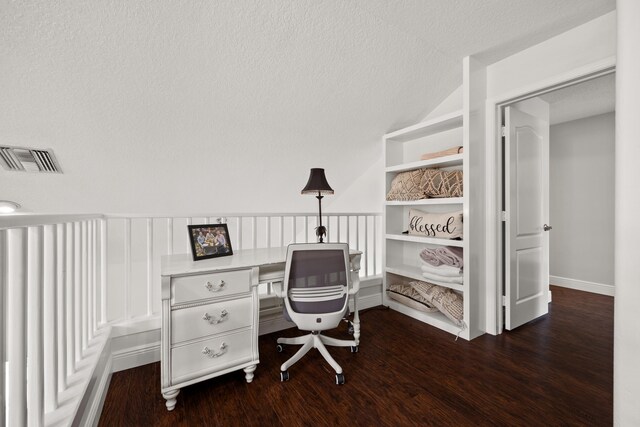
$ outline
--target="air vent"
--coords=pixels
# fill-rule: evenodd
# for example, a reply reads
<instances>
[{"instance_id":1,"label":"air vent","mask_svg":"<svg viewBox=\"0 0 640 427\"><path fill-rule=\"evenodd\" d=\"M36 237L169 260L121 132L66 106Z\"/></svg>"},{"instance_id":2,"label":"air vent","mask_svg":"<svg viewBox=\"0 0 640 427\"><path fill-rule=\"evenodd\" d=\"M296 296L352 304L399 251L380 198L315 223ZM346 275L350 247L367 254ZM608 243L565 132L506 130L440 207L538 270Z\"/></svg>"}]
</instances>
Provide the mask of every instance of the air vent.
<instances>
[{"instance_id":1,"label":"air vent","mask_svg":"<svg viewBox=\"0 0 640 427\"><path fill-rule=\"evenodd\" d=\"M53 150L43 150L18 147L1 146L0 149L0 162L4 168L10 171L50 172L53 173L62 173L62 171L52 151Z\"/></svg>"}]
</instances>

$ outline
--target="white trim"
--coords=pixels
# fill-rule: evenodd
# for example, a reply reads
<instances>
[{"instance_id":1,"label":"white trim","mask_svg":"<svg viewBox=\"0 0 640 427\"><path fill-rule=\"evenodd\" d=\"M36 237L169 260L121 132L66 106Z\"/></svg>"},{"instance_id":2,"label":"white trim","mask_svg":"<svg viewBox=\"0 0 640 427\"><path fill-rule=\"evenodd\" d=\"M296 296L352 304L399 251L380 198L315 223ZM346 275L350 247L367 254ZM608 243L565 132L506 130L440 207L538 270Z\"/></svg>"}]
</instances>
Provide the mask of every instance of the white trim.
<instances>
[{"instance_id":1,"label":"white trim","mask_svg":"<svg viewBox=\"0 0 640 427\"><path fill-rule=\"evenodd\" d=\"M260 320L258 330L259 337L260 336L287 329L296 327L296 325L292 322L287 321L284 317L281 312L272 315Z\"/></svg>"},{"instance_id":2,"label":"white trim","mask_svg":"<svg viewBox=\"0 0 640 427\"><path fill-rule=\"evenodd\" d=\"M155 341L151 343L144 344L114 352L112 356L113 360L113 368L112 372L117 372L144 365L160 361L160 341Z\"/></svg>"},{"instance_id":3,"label":"white trim","mask_svg":"<svg viewBox=\"0 0 640 427\"><path fill-rule=\"evenodd\" d=\"M115 323L112 324L112 330L111 337L114 338L131 335L131 334L142 333L156 329L160 329L161 323L161 317L157 314L152 316L145 316L133 318Z\"/></svg>"},{"instance_id":4,"label":"white trim","mask_svg":"<svg viewBox=\"0 0 640 427\"><path fill-rule=\"evenodd\" d=\"M597 77L611 73L615 70L617 56L613 55L608 57L594 62L531 84L491 98L486 102L496 105L513 103L538 95L576 84L583 81L590 80Z\"/></svg>"},{"instance_id":5,"label":"white trim","mask_svg":"<svg viewBox=\"0 0 640 427\"><path fill-rule=\"evenodd\" d=\"M500 179L502 171L500 162L502 153L500 145L501 107L509 103L603 75L615 72L616 56L610 56L603 59L535 83L486 100L486 170L494 173L487 173L486 180L487 199L486 204L487 214L485 223L486 231L486 332L495 335L503 333L502 300L504 281L501 273L503 264L502 255L502 234L500 216L502 198L501 194L502 186Z\"/></svg>"},{"instance_id":6,"label":"white trim","mask_svg":"<svg viewBox=\"0 0 640 427\"><path fill-rule=\"evenodd\" d=\"M113 360L110 354L98 381L96 380L95 393L91 402L88 410L86 413L86 421L85 425L90 426L97 426L98 424L111 381L112 375L112 366Z\"/></svg>"},{"instance_id":7,"label":"white trim","mask_svg":"<svg viewBox=\"0 0 640 427\"><path fill-rule=\"evenodd\" d=\"M212 218L216 217L227 218L255 218L282 217L317 217L317 210L316 212L290 213L225 213L212 214L200 213L179 214L145 213L118 214L114 213L107 213L103 215L98 215L98 217L109 219L123 219L148 218L153 219L157 218L162 219L185 218L185 219L202 218ZM352 212L348 213L342 212L323 212L323 216L377 216L382 214L379 212ZM14 215L13 218L18 217L18 215ZM0 228L3 222L0 221ZM86 218L86 215L81 218Z\"/></svg>"},{"instance_id":8,"label":"white trim","mask_svg":"<svg viewBox=\"0 0 640 427\"><path fill-rule=\"evenodd\" d=\"M81 215L70 214L54 215L42 215L20 214L16 214L14 215L4 215L0 216L0 230L5 229L36 226L78 222L104 218L104 216L99 214Z\"/></svg>"},{"instance_id":9,"label":"white trim","mask_svg":"<svg viewBox=\"0 0 640 427\"><path fill-rule=\"evenodd\" d=\"M551 285L573 289L588 292L610 296L615 296L615 289L614 285L591 282L575 279L549 275L549 281Z\"/></svg>"}]
</instances>

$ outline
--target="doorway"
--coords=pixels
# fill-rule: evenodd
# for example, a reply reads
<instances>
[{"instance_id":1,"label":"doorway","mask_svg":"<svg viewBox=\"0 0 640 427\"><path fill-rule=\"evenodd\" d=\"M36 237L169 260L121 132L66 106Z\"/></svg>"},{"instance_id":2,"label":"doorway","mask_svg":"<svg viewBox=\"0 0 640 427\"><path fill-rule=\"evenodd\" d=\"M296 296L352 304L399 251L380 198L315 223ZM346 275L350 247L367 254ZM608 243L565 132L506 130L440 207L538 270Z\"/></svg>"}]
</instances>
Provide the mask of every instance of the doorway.
<instances>
[{"instance_id":1,"label":"doorway","mask_svg":"<svg viewBox=\"0 0 640 427\"><path fill-rule=\"evenodd\" d=\"M498 314L499 334L504 328L511 329L545 314L551 301L550 284L613 296L613 240L614 148L615 144L614 123L615 91L613 70L555 88L539 91L499 105L499 124L504 125L501 142L498 146L503 163L501 186L498 197L502 214L499 228L498 289L502 289L502 303ZM543 141L543 131L535 129L531 120L522 122L522 114L546 121L547 141ZM549 148L541 159L534 157L544 152L545 142Z\"/></svg>"}]
</instances>

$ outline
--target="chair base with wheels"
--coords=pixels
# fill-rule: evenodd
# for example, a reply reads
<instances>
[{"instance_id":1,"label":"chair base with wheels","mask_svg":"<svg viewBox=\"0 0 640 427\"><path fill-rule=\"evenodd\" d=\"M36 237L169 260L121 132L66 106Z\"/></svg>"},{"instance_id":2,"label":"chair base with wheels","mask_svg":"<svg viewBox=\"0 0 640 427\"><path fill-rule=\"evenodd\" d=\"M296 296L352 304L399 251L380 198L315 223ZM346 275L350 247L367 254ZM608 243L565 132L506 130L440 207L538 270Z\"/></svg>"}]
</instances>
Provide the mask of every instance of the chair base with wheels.
<instances>
[{"instance_id":1,"label":"chair base with wheels","mask_svg":"<svg viewBox=\"0 0 640 427\"><path fill-rule=\"evenodd\" d=\"M289 376L288 369L305 355L311 348L316 348L324 358L336 372L336 384L344 384L345 380L342 368L329 353L325 346L350 347L351 352L358 352L358 347L355 340L340 340L320 334L320 331L312 331L311 333L303 336L291 338L279 338L277 341L278 345L277 348L278 352L283 352L283 345L303 345L291 358L281 365L281 381L289 381Z\"/></svg>"}]
</instances>

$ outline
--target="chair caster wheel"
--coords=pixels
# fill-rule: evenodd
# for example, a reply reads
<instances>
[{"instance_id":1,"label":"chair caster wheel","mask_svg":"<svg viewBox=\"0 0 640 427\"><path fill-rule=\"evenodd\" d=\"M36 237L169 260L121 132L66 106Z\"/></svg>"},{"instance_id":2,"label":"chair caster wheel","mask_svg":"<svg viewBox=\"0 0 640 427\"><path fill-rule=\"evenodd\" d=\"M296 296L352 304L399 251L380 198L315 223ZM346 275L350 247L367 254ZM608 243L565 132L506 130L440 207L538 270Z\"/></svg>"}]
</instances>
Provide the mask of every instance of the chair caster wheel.
<instances>
[{"instance_id":1,"label":"chair caster wheel","mask_svg":"<svg viewBox=\"0 0 640 427\"><path fill-rule=\"evenodd\" d=\"M278 344L276 348L276 349L278 353L282 353L284 348L282 344Z\"/></svg>"},{"instance_id":2,"label":"chair caster wheel","mask_svg":"<svg viewBox=\"0 0 640 427\"><path fill-rule=\"evenodd\" d=\"M359 351L359 347L357 346L351 346L350 348L352 353L357 353Z\"/></svg>"},{"instance_id":3,"label":"chair caster wheel","mask_svg":"<svg viewBox=\"0 0 640 427\"><path fill-rule=\"evenodd\" d=\"M289 380L289 375L288 371L282 371L281 370L280 375L281 382L284 382Z\"/></svg>"},{"instance_id":4,"label":"chair caster wheel","mask_svg":"<svg viewBox=\"0 0 640 427\"><path fill-rule=\"evenodd\" d=\"M343 385L345 383L345 379L344 374L336 374L336 384L341 385Z\"/></svg>"}]
</instances>

